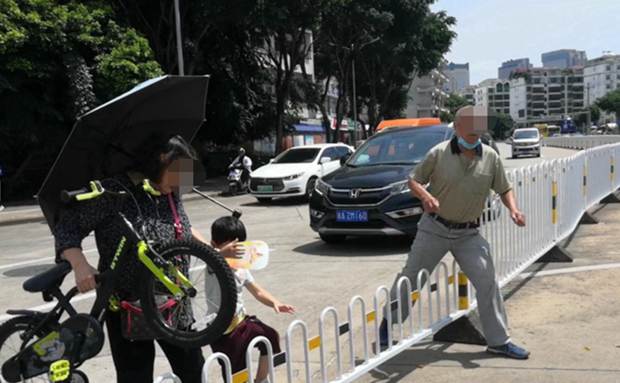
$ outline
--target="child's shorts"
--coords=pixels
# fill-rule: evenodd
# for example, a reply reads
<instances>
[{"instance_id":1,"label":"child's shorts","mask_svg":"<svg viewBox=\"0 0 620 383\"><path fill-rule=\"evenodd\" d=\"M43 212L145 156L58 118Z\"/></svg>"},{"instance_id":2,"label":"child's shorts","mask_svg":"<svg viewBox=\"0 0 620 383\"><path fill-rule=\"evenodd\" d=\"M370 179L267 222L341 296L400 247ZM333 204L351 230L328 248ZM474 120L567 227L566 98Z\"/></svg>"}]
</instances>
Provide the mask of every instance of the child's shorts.
<instances>
[{"instance_id":1,"label":"child's shorts","mask_svg":"<svg viewBox=\"0 0 620 383\"><path fill-rule=\"evenodd\" d=\"M213 352L221 352L229 357L233 374L246 368L246 351L251 341L258 336L265 336L271 343L274 355L280 353L279 336L277 331L262 322L254 316L247 316L232 332L219 338L218 340L210 344ZM257 345L261 355L267 355L267 348L262 342Z\"/></svg>"}]
</instances>

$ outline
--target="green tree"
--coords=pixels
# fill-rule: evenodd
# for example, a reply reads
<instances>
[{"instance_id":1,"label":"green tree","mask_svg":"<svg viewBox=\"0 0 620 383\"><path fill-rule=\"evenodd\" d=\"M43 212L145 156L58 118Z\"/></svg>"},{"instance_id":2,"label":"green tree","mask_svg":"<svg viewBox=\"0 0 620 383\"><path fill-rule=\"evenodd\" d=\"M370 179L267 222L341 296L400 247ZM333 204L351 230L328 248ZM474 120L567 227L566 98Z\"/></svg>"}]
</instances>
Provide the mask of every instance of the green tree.
<instances>
[{"instance_id":1,"label":"green tree","mask_svg":"<svg viewBox=\"0 0 620 383\"><path fill-rule=\"evenodd\" d=\"M32 195L38 188L77 116L114 95L106 91L98 91L98 84L103 84L116 92L127 90L140 81L161 74L159 67L153 60L145 40L136 35L134 31L120 26L114 22L112 9L104 1L92 1L85 3L74 1L34 0L0 0L0 152L8 174L8 194L27 196ZM140 51L130 55L138 71L137 75L123 78L106 76L104 63L107 57L131 40L140 45ZM127 52L138 48L127 46Z\"/></svg>"},{"instance_id":2,"label":"green tree","mask_svg":"<svg viewBox=\"0 0 620 383\"><path fill-rule=\"evenodd\" d=\"M265 16L258 1L240 1L233 6L226 0L181 1L181 13L185 74L211 74L206 109L207 128L199 130L198 140L222 144L239 143L249 139L265 136L274 128L275 100L271 97L269 84L270 74L265 69L265 57L260 49L263 45L261 30ZM158 62L166 73L178 73L173 1L167 0L114 0L113 5L120 22L132 26L147 38Z\"/></svg>"},{"instance_id":3,"label":"green tree","mask_svg":"<svg viewBox=\"0 0 620 383\"><path fill-rule=\"evenodd\" d=\"M471 105L471 103L464 97L454 93L451 93L448 97L444 106L448 109L447 113L443 112L440 116L441 120L447 122L452 122L457 111L461 108L467 105Z\"/></svg>"},{"instance_id":4,"label":"green tree","mask_svg":"<svg viewBox=\"0 0 620 383\"><path fill-rule=\"evenodd\" d=\"M361 56L359 62L363 74L360 83L368 85L360 87L368 115L369 125L374 129L379 121L386 118L400 117L407 104L408 98L407 94L411 83L416 75L424 75L438 67L442 58L448 51L455 34L450 28L455 23L455 19L444 12L431 12L429 6L432 1L403 0L399 1L375 3L374 7L387 14L391 14L389 26L380 35L380 44L369 45Z\"/></svg>"},{"instance_id":5,"label":"green tree","mask_svg":"<svg viewBox=\"0 0 620 383\"><path fill-rule=\"evenodd\" d=\"M616 119L620 119L620 90L616 90L606 94L606 95L600 98L596 101L596 105L602 110L608 113L615 113Z\"/></svg>"},{"instance_id":6,"label":"green tree","mask_svg":"<svg viewBox=\"0 0 620 383\"><path fill-rule=\"evenodd\" d=\"M490 117L490 122L489 126L492 137L497 140L502 140L508 137L514 126L514 122L510 115L508 115L501 113L499 113Z\"/></svg>"},{"instance_id":7,"label":"green tree","mask_svg":"<svg viewBox=\"0 0 620 383\"><path fill-rule=\"evenodd\" d=\"M347 115L352 116L352 61L355 60L358 110L367 109L369 125L374 128L381 119L400 116L408 101L407 93L411 82L416 74L424 74L437 67L442 57L446 53L455 34L450 29L456 20L442 12L432 13L429 6L432 1L406 0L383 2L364 0L334 0L327 3L322 12L320 27L315 37L316 72L320 79L335 79L338 85L338 96L335 112L338 130L341 119Z\"/></svg>"}]
</instances>

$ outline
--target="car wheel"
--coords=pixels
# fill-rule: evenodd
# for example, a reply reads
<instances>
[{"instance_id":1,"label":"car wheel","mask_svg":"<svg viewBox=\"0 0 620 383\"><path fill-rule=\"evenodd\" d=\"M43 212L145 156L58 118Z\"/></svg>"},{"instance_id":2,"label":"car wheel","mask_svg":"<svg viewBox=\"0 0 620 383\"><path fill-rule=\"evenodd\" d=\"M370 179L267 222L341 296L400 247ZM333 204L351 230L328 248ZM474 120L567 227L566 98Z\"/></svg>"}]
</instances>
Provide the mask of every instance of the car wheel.
<instances>
[{"instance_id":1,"label":"car wheel","mask_svg":"<svg viewBox=\"0 0 620 383\"><path fill-rule=\"evenodd\" d=\"M343 242L346 238L346 235L344 235L330 234L332 235L319 233L320 238L326 243L330 244Z\"/></svg>"},{"instance_id":2,"label":"car wheel","mask_svg":"<svg viewBox=\"0 0 620 383\"><path fill-rule=\"evenodd\" d=\"M317 179L316 177L311 177L308 181L306 185L305 195L308 199L311 197L315 187Z\"/></svg>"},{"instance_id":3,"label":"car wheel","mask_svg":"<svg viewBox=\"0 0 620 383\"><path fill-rule=\"evenodd\" d=\"M259 203L267 203L271 202L272 198L270 197L258 197L256 198Z\"/></svg>"}]
</instances>

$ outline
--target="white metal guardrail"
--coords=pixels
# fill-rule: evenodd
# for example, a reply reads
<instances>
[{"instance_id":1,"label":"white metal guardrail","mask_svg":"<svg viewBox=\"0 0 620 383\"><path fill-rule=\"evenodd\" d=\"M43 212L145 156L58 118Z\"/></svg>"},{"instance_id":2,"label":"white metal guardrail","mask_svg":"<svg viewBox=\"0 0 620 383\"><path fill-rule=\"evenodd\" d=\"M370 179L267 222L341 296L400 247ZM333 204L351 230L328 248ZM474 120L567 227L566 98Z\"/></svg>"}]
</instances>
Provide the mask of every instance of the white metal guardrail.
<instances>
[{"instance_id":1,"label":"white metal guardrail","mask_svg":"<svg viewBox=\"0 0 620 383\"><path fill-rule=\"evenodd\" d=\"M398 281L398 287L410 292L411 302L400 302L401 298L391 303L393 309L407 303L410 312L409 319L404 324L399 309L397 318L392 318L389 309L387 321L396 325L395 332L390 329L388 339L398 341L383 351L379 349L379 327L381 304L389 298L389 289L383 285L377 288L373 301L373 309L367 312L365 300L359 296L352 297L347 309L347 322L340 323L338 311L335 307L326 307L319 317L319 335L309 338L307 324L300 320L293 321L285 333L285 352L273 356L269 346L269 380L274 383L276 367L286 364L286 381L291 383L294 379L295 364L303 366L303 377L297 381L311 382L314 375L322 382L351 382L476 308L476 300L470 300L472 287L455 262L449 265L443 260L431 276L427 270L421 270L416 281L410 281L404 277ZM570 235L576 228L584 212L620 187L620 179L616 173L615 165L620 158L620 143L583 150L567 158L543 162L508 172L508 177L512 181L519 205L526 215L527 227L521 228L514 225L505 209L492 208L484 213L480 230L491 244L497 278L501 286L505 285L544 254ZM209 371L215 359L225 363L224 378L225 383L252 382L252 346L247 351L247 369L231 375L229 358L222 354L211 355L205 364L203 382L211 382ZM293 360L293 333L298 327L301 331L301 343L296 343L303 351L303 360ZM331 364L327 359L326 338L333 330L335 358ZM319 370L312 372L310 354L318 349L320 353ZM340 347L341 337L348 333L348 355L344 355ZM423 275L431 284L422 290L421 282ZM356 352L356 341L360 338L363 352ZM328 316L332 318L332 329L326 328ZM256 342L269 343L265 338L258 338ZM489 206L496 206L498 197L494 196L494 202ZM375 348L371 347L370 340L375 341ZM344 358L348 356L346 367Z\"/></svg>"},{"instance_id":2,"label":"white metal guardrail","mask_svg":"<svg viewBox=\"0 0 620 383\"><path fill-rule=\"evenodd\" d=\"M553 146L574 149L586 149L608 144L612 144L620 142L620 135L591 135L589 136L554 137L548 137L543 140L543 144L546 146Z\"/></svg>"}]
</instances>

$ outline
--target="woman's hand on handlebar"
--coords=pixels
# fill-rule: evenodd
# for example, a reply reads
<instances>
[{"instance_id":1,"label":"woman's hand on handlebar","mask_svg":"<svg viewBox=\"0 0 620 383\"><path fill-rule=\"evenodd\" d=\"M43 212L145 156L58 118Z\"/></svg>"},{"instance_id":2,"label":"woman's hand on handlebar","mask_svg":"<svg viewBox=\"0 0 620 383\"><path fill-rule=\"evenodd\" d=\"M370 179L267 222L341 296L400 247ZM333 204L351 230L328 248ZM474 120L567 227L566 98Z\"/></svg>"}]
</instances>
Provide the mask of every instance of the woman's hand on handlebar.
<instances>
[{"instance_id":1,"label":"woman's hand on handlebar","mask_svg":"<svg viewBox=\"0 0 620 383\"><path fill-rule=\"evenodd\" d=\"M96 289L97 285L95 277L98 273L97 269L96 269L89 264L82 252L80 248L71 248L73 249L68 249L63 252L63 258L70 262L75 275L75 282L80 293L84 293Z\"/></svg>"}]
</instances>

